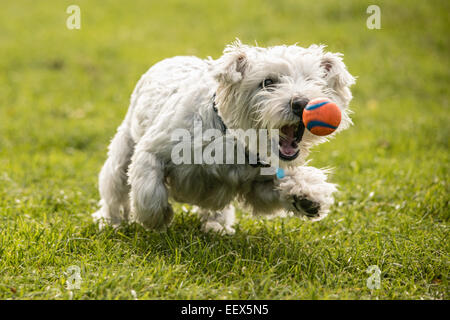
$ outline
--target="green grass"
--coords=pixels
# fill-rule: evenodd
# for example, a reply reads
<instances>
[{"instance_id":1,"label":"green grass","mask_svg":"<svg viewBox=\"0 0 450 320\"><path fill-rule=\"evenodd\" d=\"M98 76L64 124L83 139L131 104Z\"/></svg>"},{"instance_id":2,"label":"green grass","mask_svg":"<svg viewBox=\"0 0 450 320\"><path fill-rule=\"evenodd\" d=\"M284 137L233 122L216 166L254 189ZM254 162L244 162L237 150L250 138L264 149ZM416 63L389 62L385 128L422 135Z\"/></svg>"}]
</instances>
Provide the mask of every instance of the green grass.
<instances>
[{"instance_id":1,"label":"green grass","mask_svg":"<svg viewBox=\"0 0 450 320\"><path fill-rule=\"evenodd\" d=\"M448 1L375 1L381 8L382 30L366 29L366 9L373 1L193 1L81 1L9 1L2 4L0 21L0 298L5 299L116 299L133 299L132 289L138 298L249 299L449 299L449 41L449 19L450 5ZM97 175L106 156L107 144L126 113L130 94L139 77L152 64L166 57L177 55L220 56L223 46L236 38L261 45L326 43L331 51L343 51L349 70L359 78L353 89L354 126L330 142L315 149L312 157L314 166L335 168L331 180L341 185L337 203L327 219L314 223L293 219L255 220L242 211L235 236L202 235L198 218L192 213L184 213L178 205L175 219L168 233L147 232L133 225L117 233L110 229L98 232L89 215L98 207ZM75 2L81 6L82 30L70 31L65 28L66 7ZM67 268L72 265L81 266L83 281L79 290L66 290ZM382 271L380 289L368 290L366 268L376 264Z\"/></svg>"}]
</instances>

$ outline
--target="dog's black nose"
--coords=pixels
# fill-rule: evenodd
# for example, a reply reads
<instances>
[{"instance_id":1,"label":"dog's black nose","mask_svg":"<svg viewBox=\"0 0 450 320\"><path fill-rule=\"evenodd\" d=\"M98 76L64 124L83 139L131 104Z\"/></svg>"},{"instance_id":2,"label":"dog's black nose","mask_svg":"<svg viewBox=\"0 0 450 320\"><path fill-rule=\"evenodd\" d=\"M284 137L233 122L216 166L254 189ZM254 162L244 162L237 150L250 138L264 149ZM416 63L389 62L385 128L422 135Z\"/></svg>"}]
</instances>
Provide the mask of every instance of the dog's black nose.
<instances>
[{"instance_id":1,"label":"dog's black nose","mask_svg":"<svg viewBox=\"0 0 450 320\"><path fill-rule=\"evenodd\" d=\"M303 98L301 99L296 99L291 102L291 107L294 114L301 117L303 112L304 107L305 108L309 101L308 99Z\"/></svg>"}]
</instances>

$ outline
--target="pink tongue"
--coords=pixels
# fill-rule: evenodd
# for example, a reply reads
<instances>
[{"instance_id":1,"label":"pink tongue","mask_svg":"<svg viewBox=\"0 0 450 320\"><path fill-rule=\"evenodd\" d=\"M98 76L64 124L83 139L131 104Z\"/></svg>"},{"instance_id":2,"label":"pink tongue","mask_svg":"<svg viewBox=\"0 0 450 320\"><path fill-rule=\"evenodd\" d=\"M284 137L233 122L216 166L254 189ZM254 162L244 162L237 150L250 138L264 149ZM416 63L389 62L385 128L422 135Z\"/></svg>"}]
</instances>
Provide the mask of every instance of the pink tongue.
<instances>
[{"instance_id":1,"label":"pink tongue","mask_svg":"<svg viewBox=\"0 0 450 320\"><path fill-rule=\"evenodd\" d=\"M281 132L282 132L284 136L282 138L280 135L280 151L285 155L290 156L294 155L297 151L292 145L295 140L294 136L296 127L292 125L293 126L285 126L281 128Z\"/></svg>"}]
</instances>

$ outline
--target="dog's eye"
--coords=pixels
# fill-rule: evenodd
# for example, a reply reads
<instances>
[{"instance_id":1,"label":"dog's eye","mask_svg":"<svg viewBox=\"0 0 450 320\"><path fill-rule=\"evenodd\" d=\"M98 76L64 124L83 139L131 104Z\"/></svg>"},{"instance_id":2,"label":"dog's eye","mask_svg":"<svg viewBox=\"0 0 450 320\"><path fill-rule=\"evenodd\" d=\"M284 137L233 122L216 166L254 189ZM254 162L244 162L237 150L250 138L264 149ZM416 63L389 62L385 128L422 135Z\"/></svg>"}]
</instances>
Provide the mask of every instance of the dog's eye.
<instances>
[{"instance_id":1,"label":"dog's eye","mask_svg":"<svg viewBox=\"0 0 450 320\"><path fill-rule=\"evenodd\" d=\"M271 86L276 82L273 79L269 78L268 78L264 80L261 85L263 87L261 88L266 88Z\"/></svg>"}]
</instances>

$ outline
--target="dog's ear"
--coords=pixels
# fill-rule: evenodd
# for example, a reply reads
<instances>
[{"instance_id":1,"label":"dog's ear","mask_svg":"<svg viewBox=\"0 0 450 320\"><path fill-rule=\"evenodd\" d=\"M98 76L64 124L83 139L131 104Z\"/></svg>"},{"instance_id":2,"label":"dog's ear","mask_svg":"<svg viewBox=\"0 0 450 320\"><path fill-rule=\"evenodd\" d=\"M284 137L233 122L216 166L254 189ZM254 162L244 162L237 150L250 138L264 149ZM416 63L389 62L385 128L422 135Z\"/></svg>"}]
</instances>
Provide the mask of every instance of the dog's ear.
<instances>
[{"instance_id":1,"label":"dog's ear","mask_svg":"<svg viewBox=\"0 0 450 320\"><path fill-rule=\"evenodd\" d=\"M351 94L348 88L355 83L355 79L348 71L342 59L342 54L336 53L326 52L323 56L321 61L321 65L323 72L323 76L327 81L329 86L344 97L351 99Z\"/></svg>"},{"instance_id":2,"label":"dog's ear","mask_svg":"<svg viewBox=\"0 0 450 320\"><path fill-rule=\"evenodd\" d=\"M242 45L238 39L237 41L230 45L225 48L223 56L218 59L214 67L213 74L214 78L219 82L227 84L234 84L242 80L246 69L248 65L248 61L247 56L245 52L245 46Z\"/></svg>"}]
</instances>

